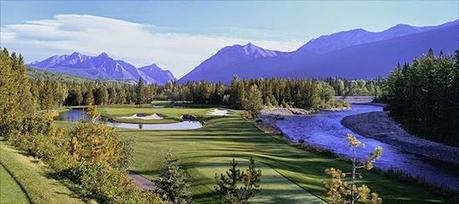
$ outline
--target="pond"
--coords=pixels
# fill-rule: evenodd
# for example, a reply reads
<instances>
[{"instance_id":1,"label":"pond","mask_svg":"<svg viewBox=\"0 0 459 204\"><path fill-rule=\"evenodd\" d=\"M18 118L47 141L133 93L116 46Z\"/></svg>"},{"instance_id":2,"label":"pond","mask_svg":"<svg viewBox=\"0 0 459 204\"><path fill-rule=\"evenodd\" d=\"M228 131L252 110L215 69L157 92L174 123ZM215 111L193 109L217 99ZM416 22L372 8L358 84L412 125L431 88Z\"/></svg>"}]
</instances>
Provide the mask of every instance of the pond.
<instances>
[{"instance_id":1,"label":"pond","mask_svg":"<svg viewBox=\"0 0 459 204\"><path fill-rule=\"evenodd\" d=\"M288 137L295 141L302 139L310 145L329 150L343 157L350 158L352 154L345 138L347 133L352 133L360 140L367 145L364 148L360 149L357 155L358 158L364 158L378 146L383 147L383 152L382 156L375 164L378 168L383 170L396 169L412 176L417 177L424 178L426 182L442 186L447 186L454 189L459 190L459 174L451 172L449 169L442 168L442 164L435 164L423 157L403 151L396 147L379 141L356 134L342 125L341 121L344 117L361 113L377 111L382 111L382 107L369 105L352 105L351 109L346 111L332 112L321 112L317 114L302 116L293 116L287 117L283 120L279 120L275 123L281 131Z\"/></svg>"},{"instance_id":2,"label":"pond","mask_svg":"<svg viewBox=\"0 0 459 204\"><path fill-rule=\"evenodd\" d=\"M109 126L113 127L122 128L134 129L155 130L187 130L198 129L204 126L198 121L183 121L174 123L160 124L144 124L130 123L110 121L105 118L101 118L97 121L104 123ZM56 120L59 120L77 122L83 120L88 120L89 118L84 109L80 108L75 108L68 111L60 113Z\"/></svg>"}]
</instances>

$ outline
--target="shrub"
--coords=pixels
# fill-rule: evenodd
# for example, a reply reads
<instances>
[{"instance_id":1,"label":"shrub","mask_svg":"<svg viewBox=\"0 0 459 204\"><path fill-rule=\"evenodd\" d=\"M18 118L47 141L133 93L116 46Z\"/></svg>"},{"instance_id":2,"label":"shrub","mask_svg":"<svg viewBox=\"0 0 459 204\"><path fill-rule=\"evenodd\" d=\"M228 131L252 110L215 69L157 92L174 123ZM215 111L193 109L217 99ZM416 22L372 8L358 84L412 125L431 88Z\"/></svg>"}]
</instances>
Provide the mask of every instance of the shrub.
<instances>
[{"instance_id":1,"label":"shrub","mask_svg":"<svg viewBox=\"0 0 459 204\"><path fill-rule=\"evenodd\" d=\"M70 132L54 127L52 123L52 117L46 113L41 113L26 117L16 124L16 129L9 131L8 141L13 145L31 155L40 158L59 174L70 179L81 186L82 193L87 196L92 197L103 203L162 203L158 195L152 192L144 192L135 186L130 180L124 170L129 164L131 152L131 145L127 142L120 139L113 129L101 124L96 124L94 119L86 123L79 123ZM91 114L97 115L94 107Z\"/></svg>"},{"instance_id":2,"label":"shrub","mask_svg":"<svg viewBox=\"0 0 459 204\"><path fill-rule=\"evenodd\" d=\"M88 163L93 164L104 164L119 169L124 169L129 165L132 149L128 143L120 139L119 135L115 132L113 128L107 127L106 125L89 122L80 122L69 132L70 142L70 147L69 152L77 163L81 165Z\"/></svg>"},{"instance_id":3,"label":"shrub","mask_svg":"<svg viewBox=\"0 0 459 204\"><path fill-rule=\"evenodd\" d=\"M89 164L81 167L80 171L82 176L80 181L84 194L97 200L104 203L153 203L151 204L159 203L163 203L156 193L144 192L132 183L127 174L109 166L101 164Z\"/></svg>"},{"instance_id":4,"label":"shrub","mask_svg":"<svg viewBox=\"0 0 459 204\"><path fill-rule=\"evenodd\" d=\"M348 173L343 173L340 169L330 168L325 170L326 174L332 177L330 181L325 184L328 190L327 194L329 199L334 203L358 203L356 202L371 204L375 204L382 203L382 200L377 193L371 191L369 187L363 184L359 186L356 184L357 180L363 178L358 171L360 169L364 169L371 170L374 166L375 160L379 159L382 153L382 147L376 147L373 154L372 152L366 159L360 161L355 157L357 148L360 148L364 146L364 144L351 134L348 134L346 138L354 156L351 160L352 164L352 171ZM348 174L351 178L347 178Z\"/></svg>"},{"instance_id":5,"label":"shrub","mask_svg":"<svg viewBox=\"0 0 459 204\"><path fill-rule=\"evenodd\" d=\"M47 148L41 148L37 145L44 144L39 141L42 137L46 137L54 128L52 125L52 117L46 113L42 113L38 113L30 116L25 117L19 122L15 124L15 129L9 130L9 134L7 136L9 143L17 147L21 150L33 156L40 157L42 153L40 151Z\"/></svg>"}]
</instances>

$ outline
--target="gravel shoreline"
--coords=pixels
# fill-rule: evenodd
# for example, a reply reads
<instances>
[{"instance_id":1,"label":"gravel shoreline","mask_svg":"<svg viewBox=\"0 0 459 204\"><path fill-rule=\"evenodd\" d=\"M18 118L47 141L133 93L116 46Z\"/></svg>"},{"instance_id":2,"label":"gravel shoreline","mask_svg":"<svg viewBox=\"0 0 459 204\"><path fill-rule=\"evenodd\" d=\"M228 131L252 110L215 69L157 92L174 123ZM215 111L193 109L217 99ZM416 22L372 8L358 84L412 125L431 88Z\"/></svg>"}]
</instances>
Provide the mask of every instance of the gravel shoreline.
<instances>
[{"instance_id":1,"label":"gravel shoreline","mask_svg":"<svg viewBox=\"0 0 459 204\"><path fill-rule=\"evenodd\" d=\"M416 137L408 133L404 130L394 121L388 116L387 112L370 112L355 115L347 116L341 121L342 125L363 136L379 140L380 141L391 145L403 151L404 151L452 164L459 165L459 148L450 146L443 144Z\"/></svg>"},{"instance_id":2,"label":"gravel shoreline","mask_svg":"<svg viewBox=\"0 0 459 204\"><path fill-rule=\"evenodd\" d=\"M261 111L260 110L260 115L258 119L257 120L257 126L267 133L281 134L285 136L279 128L277 127L276 122L278 120L283 120L284 118L289 116L308 115L316 113L318 111L302 109L300 108L266 108ZM344 111L350 109L350 107L345 107L341 108L332 108L321 110L323 111L327 111L331 112L338 111Z\"/></svg>"}]
</instances>

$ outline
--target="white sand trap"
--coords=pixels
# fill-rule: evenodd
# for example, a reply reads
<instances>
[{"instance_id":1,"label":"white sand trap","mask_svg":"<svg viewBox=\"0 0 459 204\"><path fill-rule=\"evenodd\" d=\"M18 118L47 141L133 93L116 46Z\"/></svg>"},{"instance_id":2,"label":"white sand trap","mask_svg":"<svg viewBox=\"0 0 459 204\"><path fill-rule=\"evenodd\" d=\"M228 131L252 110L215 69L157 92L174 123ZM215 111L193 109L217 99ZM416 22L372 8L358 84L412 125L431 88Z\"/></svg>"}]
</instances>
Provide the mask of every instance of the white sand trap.
<instances>
[{"instance_id":1,"label":"white sand trap","mask_svg":"<svg viewBox=\"0 0 459 204\"><path fill-rule=\"evenodd\" d=\"M126 119L135 119L152 120L157 120L164 119L164 118L155 113L155 114L143 116L138 116L137 114L131 115L133 116L127 116L121 117L119 118Z\"/></svg>"},{"instance_id":2,"label":"white sand trap","mask_svg":"<svg viewBox=\"0 0 459 204\"><path fill-rule=\"evenodd\" d=\"M209 114L209 115L218 116L227 116L228 114L228 110L213 109Z\"/></svg>"}]
</instances>

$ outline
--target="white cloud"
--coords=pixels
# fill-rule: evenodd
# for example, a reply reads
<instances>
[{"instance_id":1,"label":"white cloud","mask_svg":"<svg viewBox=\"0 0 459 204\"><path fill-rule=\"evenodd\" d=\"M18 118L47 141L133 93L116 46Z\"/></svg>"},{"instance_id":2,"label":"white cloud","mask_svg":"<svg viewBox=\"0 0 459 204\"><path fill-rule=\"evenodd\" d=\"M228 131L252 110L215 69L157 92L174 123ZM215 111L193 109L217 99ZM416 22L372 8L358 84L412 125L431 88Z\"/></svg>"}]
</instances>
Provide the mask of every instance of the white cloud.
<instances>
[{"instance_id":1,"label":"white cloud","mask_svg":"<svg viewBox=\"0 0 459 204\"><path fill-rule=\"evenodd\" d=\"M223 47L235 44L244 44L251 42L265 48L283 51L290 51L298 48L302 43L298 41L286 40L288 41L272 40L248 39L235 37L173 33L155 32L155 27L151 25L140 24L117 19L86 15L69 15L57 15L50 19L30 21L20 24L2 26L0 36L1 46L22 53L28 62L43 59L52 55L69 53L75 51L90 55L96 55L104 51L113 57L121 59L139 66L155 63L162 67L170 70L179 78Z\"/></svg>"}]
</instances>

